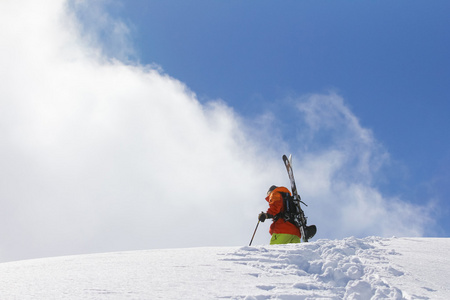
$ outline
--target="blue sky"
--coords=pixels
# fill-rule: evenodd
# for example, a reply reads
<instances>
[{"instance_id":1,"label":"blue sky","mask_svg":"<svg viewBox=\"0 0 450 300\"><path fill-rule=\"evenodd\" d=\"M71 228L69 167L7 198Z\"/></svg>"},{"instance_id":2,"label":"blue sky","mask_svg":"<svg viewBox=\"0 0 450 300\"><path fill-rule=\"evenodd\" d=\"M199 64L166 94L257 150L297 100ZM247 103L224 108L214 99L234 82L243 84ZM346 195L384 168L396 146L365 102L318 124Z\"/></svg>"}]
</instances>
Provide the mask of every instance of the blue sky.
<instances>
[{"instance_id":1,"label":"blue sky","mask_svg":"<svg viewBox=\"0 0 450 300\"><path fill-rule=\"evenodd\" d=\"M161 1L129 1L125 3L117 2L109 7L111 13L130 26L135 52L131 57L144 64L157 63L170 75L186 83L203 101L220 98L245 117L260 114L269 109L282 113L284 106L275 100L312 93L325 93L332 91L342 96L362 125L372 131L378 141L384 145L396 163L385 175L389 179L384 184L384 192L403 195L416 204L436 196L444 214L440 217L446 229L449 225L446 221L449 207L447 202L450 159L449 115L450 111L450 4L446 1L309 1ZM295 134L295 128L290 128L286 117L285 137ZM441 234L449 234L445 228Z\"/></svg>"},{"instance_id":2,"label":"blue sky","mask_svg":"<svg viewBox=\"0 0 450 300\"><path fill-rule=\"evenodd\" d=\"M317 239L374 236L449 236L449 184L450 146L448 134L449 88L450 4L444 1L210 1L50 1L18 0L0 2L0 79L0 207L0 261L60 255L158 248L246 245L252 235L259 211L266 210L265 193L271 185L290 185L280 156L292 153L295 174L310 224L318 225ZM261 225L253 244L269 243L268 223Z\"/></svg>"}]
</instances>

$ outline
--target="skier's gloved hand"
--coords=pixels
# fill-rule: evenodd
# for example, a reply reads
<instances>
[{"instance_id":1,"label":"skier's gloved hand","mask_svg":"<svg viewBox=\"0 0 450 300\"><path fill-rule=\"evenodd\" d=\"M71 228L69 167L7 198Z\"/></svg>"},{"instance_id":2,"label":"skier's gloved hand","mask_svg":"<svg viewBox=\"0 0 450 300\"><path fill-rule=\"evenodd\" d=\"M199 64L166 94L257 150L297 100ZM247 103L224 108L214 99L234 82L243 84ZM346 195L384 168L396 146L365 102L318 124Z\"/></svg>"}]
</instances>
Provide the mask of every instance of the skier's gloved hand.
<instances>
[{"instance_id":1,"label":"skier's gloved hand","mask_svg":"<svg viewBox=\"0 0 450 300\"><path fill-rule=\"evenodd\" d=\"M262 222L264 222L266 220L267 216L267 214L263 212L261 212L258 217L258 220Z\"/></svg>"},{"instance_id":2,"label":"skier's gloved hand","mask_svg":"<svg viewBox=\"0 0 450 300\"><path fill-rule=\"evenodd\" d=\"M258 217L258 220L262 222L263 222L267 219L273 218L273 216L272 215L267 213L261 212Z\"/></svg>"}]
</instances>

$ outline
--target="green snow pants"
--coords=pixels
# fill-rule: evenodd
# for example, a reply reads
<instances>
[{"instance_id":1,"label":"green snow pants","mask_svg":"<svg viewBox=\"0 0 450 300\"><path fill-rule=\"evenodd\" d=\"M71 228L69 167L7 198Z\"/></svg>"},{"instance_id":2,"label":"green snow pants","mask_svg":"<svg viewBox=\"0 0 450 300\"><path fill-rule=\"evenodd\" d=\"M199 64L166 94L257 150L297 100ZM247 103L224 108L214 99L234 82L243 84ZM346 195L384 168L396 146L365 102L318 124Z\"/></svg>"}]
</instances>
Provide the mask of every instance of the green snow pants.
<instances>
[{"instance_id":1,"label":"green snow pants","mask_svg":"<svg viewBox=\"0 0 450 300\"><path fill-rule=\"evenodd\" d=\"M289 234L277 234L273 233L270 242L271 245L276 244L281 244L296 243L300 243L300 239L298 236Z\"/></svg>"}]
</instances>

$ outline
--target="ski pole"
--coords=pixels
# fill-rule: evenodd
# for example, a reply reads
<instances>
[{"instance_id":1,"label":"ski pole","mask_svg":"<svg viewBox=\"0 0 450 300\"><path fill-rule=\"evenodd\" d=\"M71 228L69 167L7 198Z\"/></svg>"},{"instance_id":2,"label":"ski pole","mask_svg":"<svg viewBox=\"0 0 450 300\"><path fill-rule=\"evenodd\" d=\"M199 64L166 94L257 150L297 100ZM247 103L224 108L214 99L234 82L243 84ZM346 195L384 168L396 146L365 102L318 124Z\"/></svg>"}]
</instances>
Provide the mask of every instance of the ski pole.
<instances>
[{"instance_id":1,"label":"ski pole","mask_svg":"<svg viewBox=\"0 0 450 300\"><path fill-rule=\"evenodd\" d=\"M260 222L259 220L254 231L253 235L249 244L250 247L251 245L255 235Z\"/></svg>"}]
</instances>

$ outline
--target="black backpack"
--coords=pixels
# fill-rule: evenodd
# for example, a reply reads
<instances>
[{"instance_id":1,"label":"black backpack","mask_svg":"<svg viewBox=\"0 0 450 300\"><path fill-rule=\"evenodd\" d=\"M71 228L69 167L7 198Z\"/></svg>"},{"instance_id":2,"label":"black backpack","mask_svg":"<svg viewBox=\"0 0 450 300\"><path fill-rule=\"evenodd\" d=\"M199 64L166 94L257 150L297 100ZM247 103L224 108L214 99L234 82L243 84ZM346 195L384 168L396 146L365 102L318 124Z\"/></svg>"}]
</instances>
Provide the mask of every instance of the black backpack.
<instances>
[{"instance_id":1,"label":"black backpack","mask_svg":"<svg viewBox=\"0 0 450 300\"><path fill-rule=\"evenodd\" d=\"M276 221L281 218L285 219L284 220L293 224L297 227L300 228L301 224L301 209L299 203L295 203L299 200L295 201L293 196L292 196L288 193L282 192L278 192L283 196L284 211L283 211L279 213L274 217L275 221Z\"/></svg>"}]
</instances>

